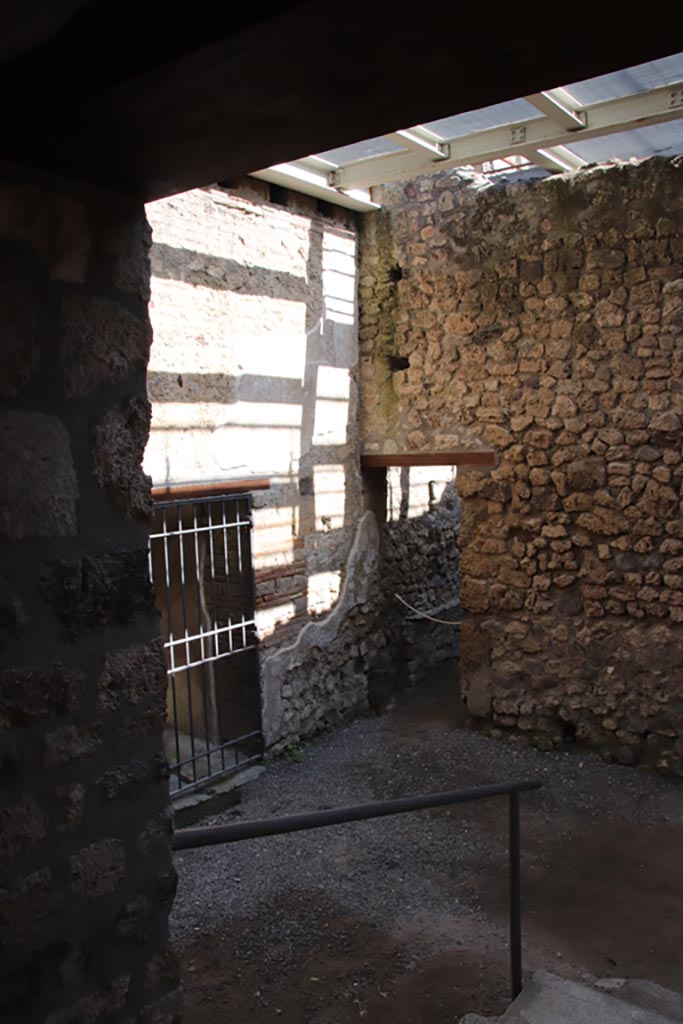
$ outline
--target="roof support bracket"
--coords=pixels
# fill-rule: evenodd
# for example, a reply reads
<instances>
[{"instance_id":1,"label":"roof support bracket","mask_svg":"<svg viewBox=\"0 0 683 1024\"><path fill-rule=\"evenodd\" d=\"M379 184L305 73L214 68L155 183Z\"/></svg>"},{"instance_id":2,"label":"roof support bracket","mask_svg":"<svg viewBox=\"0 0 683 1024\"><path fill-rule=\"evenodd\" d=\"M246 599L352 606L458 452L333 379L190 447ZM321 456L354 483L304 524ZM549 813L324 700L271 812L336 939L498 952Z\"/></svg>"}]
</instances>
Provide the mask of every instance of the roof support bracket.
<instances>
[{"instance_id":1,"label":"roof support bracket","mask_svg":"<svg viewBox=\"0 0 683 1024\"><path fill-rule=\"evenodd\" d=\"M389 140L396 143L404 148L421 154L425 156L430 155L435 160L447 159L451 153L448 144L444 144L439 138L423 126L413 128L399 131L384 136Z\"/></svg>"},{"instance_id":2,"label":"roof support bracket","mask_svg":"<svg viewBox=\"0 0 683 1024\"><path fill-rule=\"evenodd\" d=\"M577 131L587 126L587 116L585 111L577 109L578 104L570 94L565 89L555 89L527 96L526 100L550 120L561 127L568 131Z\"/></svg>"}]
</instances>

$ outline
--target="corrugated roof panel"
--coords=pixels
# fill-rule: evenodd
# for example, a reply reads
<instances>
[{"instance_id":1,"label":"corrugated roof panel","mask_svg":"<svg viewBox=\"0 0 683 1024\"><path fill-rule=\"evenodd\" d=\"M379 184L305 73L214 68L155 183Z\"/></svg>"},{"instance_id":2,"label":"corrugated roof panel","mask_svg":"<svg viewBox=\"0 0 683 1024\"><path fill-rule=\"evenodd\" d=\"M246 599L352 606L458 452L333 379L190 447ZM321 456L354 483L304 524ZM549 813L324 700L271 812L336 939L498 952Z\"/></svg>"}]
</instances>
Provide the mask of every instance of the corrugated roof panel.
<instances>
[{"instance_id":1,"label":"corrugated roof panel","mask_svg":"<svg viewBox=\"0 0 683 1024\"><path fill-rule=\"evenodd\" d=\"M683 152L683 119L661 124L627 131L584 141L572 142L567 148L592 164L613 159L627 160L633 158L642 158L654 155L672 156Z\"/></svg>"},{"instance_id":2,"label":"corrugated roof panel","mask_svg":"<svg viewBox=\"0 0 683 1024\"><path fill-rule=\"evenodd\" d=\"M367 187L385 180L438 171L441 167L427 148L423 153L414 139L405 147L385 137L377 137L326 151L317 155L329 162L337 172L335 183L342 182L341 187ZM672 156L683 152L683 118L647 127L637 127L592 139L585 139L580 129L570 134L557 129L555 136L563 139L565 147L589 163L644 158L655 154ZM579 106L587 108L588 130L592 129L590 107L683 82L683 52L592 79L563 86ZM544 117L538 108L522 97L485 108L427 122L423 126L443 140L459 140L483 131L506 128L524 122L535 124ZM497 158L505 158L507 144L531 160L534 156L535 127L530 130L528 144L526 131L513 141L504 131L494 132L491 151ZM626 112L620 121L612 121L612 125L639 124L645 117L665 115L678 118L680 98L677 94L666 109L644 103L650 113L640 117L628 112L642 109L643 103L625 103ZM372 162L372 158L397 156L398 160ZM294 174L291 187L303 187ZM667 92L655 102L667 104ZM320 176L326 169L324 164L315 166ZM558 117L556 126L567 123L567 118ZM609 127L609 111L601 111ZM345 173L349 165L357 165L353 170ZM479 152L475 142L471 153ZM461 145L455 151L462 153Z\"/></svg>"},{"instance_id":3,"label":"corrugated roof panel","mask_svg":"<svg viewBox=\"0 0 683 1024\"><path fill-rule=\"evenodd\" d=\"M683 54L679 53L671 56L636 66L617 72L565 86L568 92L582 105L588 105L666 85L683 79Z\"/></svg>"},{"instance_id":4,"label":"corrugated roof panel","mask_svg":"<svg viewBox=\"0 0 683 1024\"><path fill-rule=\"evenodd\" d=\"M401 147L382 136L331 150L315 154L339 166L370 157L386 155L397 152L401 152Z\"/></svg>"},{"instance_id":5,"label":"corrugated roof panel","mask_svg":"<svg viewBox=\"0 0 683 1024\"><path fill-rule=\"evenodd\" d=\"M462 137L471 133L542 116L536 109L524 99L516 99L477 110L430 122L424 123L426 127L444 139Z\"/></svg>"},{"instance_id":6,"label":"corrugated roof panel","mask_svg":"<svg viewBox=\"0 0 683 1024\"><path fill-rule=\"evenodd\" d=\"M587 106L683 80L683 52L674 55L592 79L574 83L565 87L580 105ZM651 155L655 153L680 152L677 130L673 123L570 144L577 154L592 162L614 158L621 159ZM425 123L426 127L443 139L463 138L469 134L543 116L527 100L520 98L480 109ZM367 158L401 152L401 147L385 138L378 137L317 154L340 167Z\"/></svg>"}]
</instances>

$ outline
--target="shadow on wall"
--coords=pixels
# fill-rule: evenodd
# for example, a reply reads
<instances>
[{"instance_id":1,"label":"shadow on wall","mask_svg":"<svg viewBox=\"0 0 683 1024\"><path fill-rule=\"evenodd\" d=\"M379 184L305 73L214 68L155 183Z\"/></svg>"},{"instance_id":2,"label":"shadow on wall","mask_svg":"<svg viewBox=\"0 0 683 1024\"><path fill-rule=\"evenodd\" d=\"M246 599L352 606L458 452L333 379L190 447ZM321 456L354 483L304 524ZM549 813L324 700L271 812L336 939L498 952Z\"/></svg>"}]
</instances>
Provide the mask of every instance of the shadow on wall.
<instances>
[{"instance_id":1,"label":"shadow on wall","mask_svg":"<svg viewBox=\"0 0 683 1024\"><path fill-rule=\"evenodd\" d=\"M336 222L317 215L314 202L299 196L296 208L287 209L215 188L187 194L149 207L154 228L152 318L156 332L148 380L154 408L151 437L144 464L156 484L238 479L260 474L271 478L271 490L254 496L254 545L259 633L266 646L284 641L313 616L328 612L339 595L342 571L361 504L357 430L356 241L351 219L344 211Z\"/></svg>"},{"instance_id":2,"label":"shadow on wall","mask_svg":"<svg viewBox=\"0 0 683 1024\"><path fill-rule=\"evenodd\" d=\"M269 476L271 490L254 493L253 557L256 581L256 614L262 664L276 652L295 644L307 624L331 617L342 593L363 595L334 621L339 627L322 652L300 648L295 665L280 679L282 728L287 735L309 734L368 703L368 677L373 673L400 675L408 651L407 676L414 680L427 656L426 622L403 618L411 615L393 596L393 587L422 610L442 606L441 590L458 584L456 547L449 542L456 568L443 548L444 530L452 532L453 518L444 506L437 515L439 482L418 478L390 479L391 508L377 509L380 523L389 515L380 580L369 589L348 578L354 570L349 560L373 483L361 480L358 411L357 233L352 215L340 209L333 219L322 217L309 197L291 196L288 208L264 201L264 183L253 183L245 190L204 189L154 204L148 210L154 230L151 318L156 331L148 377L154 419L144 465L157 486ZM442 653L458 646L451 640L434 648ZM392 581L390 590L382 585L385 573Z\"/></svg>"}]
</instances>

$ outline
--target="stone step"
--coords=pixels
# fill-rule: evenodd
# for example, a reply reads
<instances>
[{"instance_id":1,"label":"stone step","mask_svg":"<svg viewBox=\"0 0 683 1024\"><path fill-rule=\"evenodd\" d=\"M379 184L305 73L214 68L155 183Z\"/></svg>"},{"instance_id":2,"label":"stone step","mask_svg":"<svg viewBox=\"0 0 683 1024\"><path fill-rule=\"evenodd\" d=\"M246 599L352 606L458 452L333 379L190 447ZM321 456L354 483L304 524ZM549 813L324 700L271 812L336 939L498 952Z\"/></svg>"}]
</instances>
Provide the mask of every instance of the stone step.
<instances>
[{"instance_id":1,"label":"stone step","mask_svg":"<svg viewBox=\"0 0 683 1024\"><path fill-rule=\"evenodd\" d=\"M176 827L184 827L192 825L209 815L214 814L240 803L242 787L258 778L265 770L265 766L261 764L246 767L228 776L215 779L207 779L203 787L189 792L171 793Z\"/></svg>"},{"instance_id":2,"label":"stone step","mask_svg":"<svg viewBox=\"0 0 683 1024\"><path fill-rule=\"evenodd\" d=\"M674 1021L683 1022L683 995L652 982L644 980L606 978L593 983L595 988L612 996L644 1008L653 1010Z\"/></svg>"},{"instance_id":3,"label":"stone step","mask_svg":"<svg viewBox=\"0 0 683 1024\"><path fill-rule=\"evenodd\" d=\"M670 1024L677 1019L603 991L542 971L537 972L521 994L500 1018L499 1024Z\"/></svg>"}]
</instances>

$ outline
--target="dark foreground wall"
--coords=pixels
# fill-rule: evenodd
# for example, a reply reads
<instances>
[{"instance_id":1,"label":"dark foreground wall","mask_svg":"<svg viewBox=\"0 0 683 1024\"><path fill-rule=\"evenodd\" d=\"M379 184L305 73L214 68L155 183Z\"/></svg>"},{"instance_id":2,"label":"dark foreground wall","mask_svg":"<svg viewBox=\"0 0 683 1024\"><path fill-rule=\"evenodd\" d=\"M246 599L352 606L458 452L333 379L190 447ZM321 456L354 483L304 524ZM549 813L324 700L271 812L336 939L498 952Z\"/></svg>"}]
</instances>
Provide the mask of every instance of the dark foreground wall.
<instances>
[{"instance_id":1,"label":"dark foreground wall","mask_svg":"<svg viewBox=\"0 0 683 1024\"><path fill-rule=\"evenodd\" d=\"M150 421L144 379L151 333L147 315L149 235L142 204L127 204L114 197L43 185L4 168L0 180L0 449L0 1017L15 1024L122 1022L166 1024L176 1019L176 970L167 943L167 916L176 883L170 853L171 822L161 740L165 709L165 672L147 571L148 482L139 468Z\"/></svg>"},{"instance_id":2,"label":"dark foreground wall","mask_svg":"<svg viewBox=\"0 0 683 1024\"><path fill-rule=\"evenodd\" d=\"M678 159L591 170L573 176L483 189L447 174L386 188L380 198L385 208L364 218L361 275L361 387L365 451L433 450L491 445L499 452L499 466L491 472L469 471L458 475L457 488L462 501L461 602L468 615L461 634L461 685L470 712L524 732L545 747L575 736L629 764L643 759L666 771L680 771L683 758L683 451L683 166Z\"/></svg>"}]
</instances>

